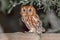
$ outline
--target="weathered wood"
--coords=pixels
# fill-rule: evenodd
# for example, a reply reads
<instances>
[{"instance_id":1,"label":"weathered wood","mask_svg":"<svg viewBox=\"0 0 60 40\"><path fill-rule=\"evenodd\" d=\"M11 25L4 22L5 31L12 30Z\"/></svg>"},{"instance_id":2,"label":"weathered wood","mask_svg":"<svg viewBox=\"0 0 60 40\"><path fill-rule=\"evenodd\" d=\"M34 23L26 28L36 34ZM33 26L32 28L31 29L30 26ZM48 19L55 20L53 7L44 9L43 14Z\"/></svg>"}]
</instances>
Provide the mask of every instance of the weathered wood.
<instances>
[{"instance_id":1,"label":"weathered wood","mask_svg":"<svg viewBox=\"0 0 60 40\"><path fill-rule=\"evenodd\" d=\"M51 33L47 33L43 34L42 35L41 39L40 36L38 34L34 33L22 33L18 32L20 33L9 33L3 34L5 33L0 33L0 40L41 40L39 39L44 40L60 40L60 34Z\"/></svg>"},{"instance_id":2,"label":"weathered wood","mask_svg":"<svg viewBox=\"0 0 60 40\"><path fill-rule=\"evenodd\" d=\"M60 40L60 34L56 33L58 34L54 33L47 33L42 35L42 40Z\"/></svg>"},{"instance_id":3,"label":"weathered wood","mask_svg":"<svg viewBox=\"0 0 60 40\"><path fill-rule=\"evenodd\" d=\"M35 33L11 33L3 34L5 33L0 33L1 37L0 35L0 40L40 40L40 37Z\"/></svg>"}]
</instances>

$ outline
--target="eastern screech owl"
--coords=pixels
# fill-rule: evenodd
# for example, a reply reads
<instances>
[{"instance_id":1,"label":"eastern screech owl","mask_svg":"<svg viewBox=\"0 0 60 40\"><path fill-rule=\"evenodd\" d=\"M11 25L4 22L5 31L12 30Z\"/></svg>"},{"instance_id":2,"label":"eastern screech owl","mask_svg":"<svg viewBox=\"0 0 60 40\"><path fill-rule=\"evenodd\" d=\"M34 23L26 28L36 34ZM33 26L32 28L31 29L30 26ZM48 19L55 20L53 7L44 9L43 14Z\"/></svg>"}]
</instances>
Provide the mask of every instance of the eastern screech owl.
<instances>
[{"instance_id":1,"label":"eastern screech owl","mask_svg":"<svg viewBox=\"0 0 60 40\"><path fill-rule=\"evenodd\" d=\"M29 30L29 32L34 32L41 33L42 31L42 22L36 12L35 8L32 6L23 6L21 9L21 14L20 12L22 20L26 26Z\"/></svg>"}]
</instances>

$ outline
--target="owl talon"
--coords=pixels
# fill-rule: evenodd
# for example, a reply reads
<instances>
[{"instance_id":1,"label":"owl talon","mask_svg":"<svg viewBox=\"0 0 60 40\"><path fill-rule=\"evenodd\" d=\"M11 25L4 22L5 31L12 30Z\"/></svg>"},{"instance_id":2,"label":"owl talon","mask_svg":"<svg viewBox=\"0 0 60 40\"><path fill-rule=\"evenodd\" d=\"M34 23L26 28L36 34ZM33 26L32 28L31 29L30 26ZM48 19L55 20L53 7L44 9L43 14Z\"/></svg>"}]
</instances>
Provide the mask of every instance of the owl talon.
<instances>
[{"instance_id":1,"label":"owl talon","mask_svg":"<svg viewBox=\"0 0 60 40\"><path fill-rule=\"evenodd\" d=\"M31 29L29 32L33 32Z\"/></svg>"}]
</instances>

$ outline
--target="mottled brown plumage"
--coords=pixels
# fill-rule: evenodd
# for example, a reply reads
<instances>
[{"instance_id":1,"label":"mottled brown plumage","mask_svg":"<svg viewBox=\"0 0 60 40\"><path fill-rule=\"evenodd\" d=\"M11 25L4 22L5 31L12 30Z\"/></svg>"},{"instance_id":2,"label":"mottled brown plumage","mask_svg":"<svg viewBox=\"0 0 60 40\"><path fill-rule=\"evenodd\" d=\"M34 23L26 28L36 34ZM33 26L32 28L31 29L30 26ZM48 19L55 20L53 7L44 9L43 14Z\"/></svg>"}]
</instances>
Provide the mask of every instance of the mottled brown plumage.
<instances>
[{"instance_id":1,"label":"mottled brown plumage","mask_svg":"<svg viewBox=\"0 0 60 40\"><path fill-rule=\"evenodd\" d=\"M36 12L35 8L32 6L23 6L21 9L21 13L20 13L22 17L21 16L22 20L26 26L29 30L29 32L36 32L41 33L42 29L42 22Z\"/></svg>"}]
</instances>

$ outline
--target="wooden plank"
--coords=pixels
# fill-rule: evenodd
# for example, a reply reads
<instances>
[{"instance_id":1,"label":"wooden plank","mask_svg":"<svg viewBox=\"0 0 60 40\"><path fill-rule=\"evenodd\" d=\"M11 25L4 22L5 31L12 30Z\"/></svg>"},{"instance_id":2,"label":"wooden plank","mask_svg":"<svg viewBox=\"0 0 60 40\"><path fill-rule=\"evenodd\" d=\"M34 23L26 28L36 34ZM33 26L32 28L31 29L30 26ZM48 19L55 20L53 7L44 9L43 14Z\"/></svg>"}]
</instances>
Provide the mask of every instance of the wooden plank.
<instances>
[{"instance_id":1,"label":"wooden plank","mask_svg":"<svg viewBox=\"0 0 60 40\"><path fill-rule=\"evenodd\" d=\"M41 39L40 36L38 34L34 33L23 33L19 32L21 33L9 33L3 34L5 33L0 33L0 40L60 40L60 34L52 33L48 33L42 34L42 35Z\"/></svg>"},{"instance_id":2,"label":"wooden plank","mask_svg":"<svg viewBox=\"0 0 60 40\"><path fill-rule=\"evenodd\" d=\"M47 34L48 33L42 35L42 40L60 40L60 34L56 33L58 34L54 33L49 33Z\"/></svg>"},{"instance_id":3,"label":"wooden plank","mask_svg":"<svg viewBox=\"0 0 60 40\"><path fill-rule=\"evenodd\" d=\"M40 36L39 36L35 33L11 33L3 34L5 33L0 33L1 37L0 35L0 40L40 40Z\"/></svg>"}]
</instances>

